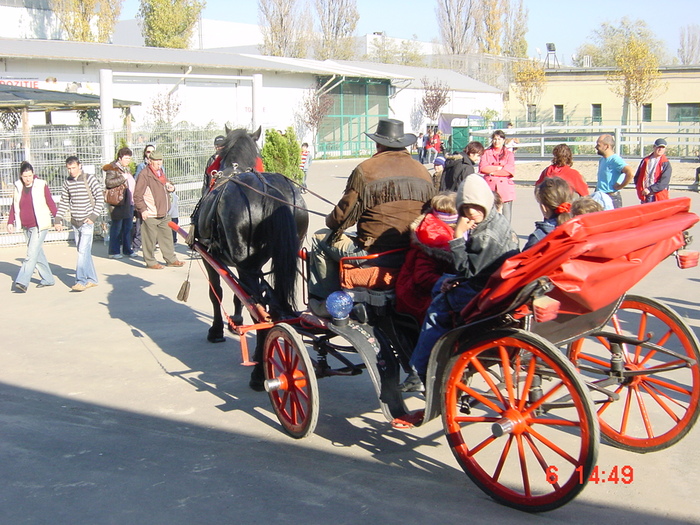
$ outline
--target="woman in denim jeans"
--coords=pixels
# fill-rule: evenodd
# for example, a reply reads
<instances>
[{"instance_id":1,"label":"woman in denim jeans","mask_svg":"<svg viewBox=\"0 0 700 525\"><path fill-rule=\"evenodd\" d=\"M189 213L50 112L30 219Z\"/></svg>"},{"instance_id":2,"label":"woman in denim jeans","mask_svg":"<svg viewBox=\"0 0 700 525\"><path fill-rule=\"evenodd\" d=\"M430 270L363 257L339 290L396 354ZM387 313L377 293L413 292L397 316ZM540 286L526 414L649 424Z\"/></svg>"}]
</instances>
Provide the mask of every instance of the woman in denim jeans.
<instances>
[{"instance_id":1,"label":"woman in denim jeans","mask_svg":"<svg viewBox=\"0 0 700 525\"><path fill-rule=\"evenodd\" d=\"M8 220L7 231L14 234L16 223L19 228L24 228L27 238L27 255L15 280L14 287L16 291L22 293L26 292L35 269L38 269L41 280L37 287L54 286L55 280L43 249L43 243L52 222L51 217L56 215L57 209L46 182L36 177L32 166L29 162L23 161L20 167L20 177L15 183L14 196Z\"/></svg>"}]
</instances>

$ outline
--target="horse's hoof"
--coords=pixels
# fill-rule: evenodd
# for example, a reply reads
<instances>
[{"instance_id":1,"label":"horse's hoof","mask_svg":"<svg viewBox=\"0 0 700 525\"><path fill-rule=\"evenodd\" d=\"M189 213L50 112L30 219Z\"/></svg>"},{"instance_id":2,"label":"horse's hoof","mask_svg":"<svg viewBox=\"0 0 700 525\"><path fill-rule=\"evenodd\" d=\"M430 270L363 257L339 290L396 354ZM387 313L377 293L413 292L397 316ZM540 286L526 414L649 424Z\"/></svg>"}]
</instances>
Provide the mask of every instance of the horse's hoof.
<instances>
[{"instance_id":1,"label":"horse's hoof","mask_svg":"<svg viewBox=\"0 0 700 525\"><path fill-rule=\"evenodd\" d=\"M220 343L225 342L225 338L223 335L217 336L208 335L207 340L211 343Z\"/></svg>"},{"instance_id":2,"label":"horse's hoof","mask_svg":"<svg viewBox=\"0 0 700 525\"><path fill-rule=\"evenodd\" d=\"M265 391L264 382L256 379L251 379L249 382L249 386L252 390L257 392L261 392Z\"/></svg>"},{"instance_id":3,"label":"horse's hoof","mask_svg":"<svg viewBox=\"0 0 700 525\"><path fill-rule=\"evenodd\" d=\"M235 315L231 317L232 322L236 325L239 326L243 324L243 316L241 315Z\"/></svg>"},{"instance_id":4,"label":"horse's hoof","mask_svg":"<svg viewBox=\"0 0 700 525\"><path fill-rule=\"evenodd\" d=\"M249 387L256 392L260 392L265 391L264 384L265 377L263 369L260 363L257 363L251 372Z\"/></svg>"}]
</instances>

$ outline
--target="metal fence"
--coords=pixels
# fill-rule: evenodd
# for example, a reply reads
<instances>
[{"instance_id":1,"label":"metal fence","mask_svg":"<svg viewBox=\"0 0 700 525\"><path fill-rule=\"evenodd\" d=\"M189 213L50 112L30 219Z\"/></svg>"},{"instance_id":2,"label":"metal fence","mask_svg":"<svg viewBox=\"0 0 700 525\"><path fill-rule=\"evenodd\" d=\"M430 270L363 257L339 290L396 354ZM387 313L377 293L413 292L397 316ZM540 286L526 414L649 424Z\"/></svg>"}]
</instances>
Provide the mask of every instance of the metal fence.
<instances>
[{"instance_id":1,"label":"metal fence","mask_svg":"<svg viewBox=\"0 0 700 525\"><path fill-rule=\"evenodd\" d=\"M31 130L28 142L21 132L0 132L0 225L0 246L17 244L25 242L23 233L8 234L5 229L13 194L14 181L18 179L20 163L25 159L30 161L39 177L46 180L56 201L60 195L60 189L67 174L65 167L65 158L70 155L78 155L86 172L94 173L100 182L104 183L103 165L115 159L102 159L103 132L99 128L79 126L38 126ZM214 151L212 139L223 131L214 127L180 127L160 126L135 131L114 133L116 148L126 145L133 149L134 156L132 168L142 160L143 151L147 144L153 144L164 156L164 170L176 187L182 224L187 224L191 213L201 194L203 172L208 159ZM47 241L66 240L73 232L52 232L47 237ZM102 232L110 219L105 211L95 232Z\"/></svg>"},{"instance_id":2,"label":"metal fence","mask_svg":"<svg viewBox=\"0 0 700 525\"><path fill-rule=\"evenodd\" d=\"M673 158L686 159L697 158L700 151L700 123L685 123L681 125L669 125L646 123L641 126L612 126L603 124L589 125L543 125L513 128L505 130L508 137L519 138L518 155L521 159L529 157L536 159L549 157L555 145L563 143L568 144L575 156L596 156L595 145L597 137L603 133L615 136L615 152L623 156L639 158L649 154L651 144L658 138L665 138L668 143L666 156ZM481 140L486 143L494 129L472 130L470 140Z\"/></svg>"}]
</instances>

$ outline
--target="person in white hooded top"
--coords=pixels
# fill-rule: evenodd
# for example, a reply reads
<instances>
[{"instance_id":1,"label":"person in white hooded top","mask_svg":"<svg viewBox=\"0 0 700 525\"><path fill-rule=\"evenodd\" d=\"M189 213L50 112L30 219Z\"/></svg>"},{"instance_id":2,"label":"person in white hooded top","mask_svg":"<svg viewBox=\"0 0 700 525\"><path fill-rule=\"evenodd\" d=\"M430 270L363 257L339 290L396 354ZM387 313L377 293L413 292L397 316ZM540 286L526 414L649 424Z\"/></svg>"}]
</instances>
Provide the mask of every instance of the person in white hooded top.
<instances>
[{"instance_id":1,"label":"person in white hooded top","mask_svg":"<svg viewBox=\"0 0 700 525\"><path fill-rule=\"evenodd\" d=\"M29 162L23 161L20 167L20 177L15 183L13 198L8 219L7 232L14 233L16 224L18 228L24 229L27 239L27 255L15 280L14 287L16 291L22 293L26 292L35 269L38 269L41 280L37 287L54 286L55 280L43 249L43 243L52 223L52 216L56 215L57 207L53 200L51 193L45 181L36 177L33 167Z\"/></svg>"}]
</instances>

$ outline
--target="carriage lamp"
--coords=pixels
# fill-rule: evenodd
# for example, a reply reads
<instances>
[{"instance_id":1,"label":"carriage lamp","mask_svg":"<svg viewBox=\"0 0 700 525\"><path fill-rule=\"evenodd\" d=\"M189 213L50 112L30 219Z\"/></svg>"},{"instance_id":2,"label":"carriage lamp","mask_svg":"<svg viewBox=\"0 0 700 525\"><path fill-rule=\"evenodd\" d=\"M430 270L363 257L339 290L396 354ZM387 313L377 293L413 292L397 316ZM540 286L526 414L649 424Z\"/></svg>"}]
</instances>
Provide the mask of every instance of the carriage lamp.
<instances>
[{"instance_id":1,"label":"carriage lamp","mask_svg":"<svg viewBox=\"0 0 700 525\"><path fill-rule=\"evenodd\" d=\"M334 324L342 325L347 324L349 316L353 306L353 301L350 295L343 291L337 291L330 294L326 300L326 307L333 320Z\"/></svg>"}]
</instances>

